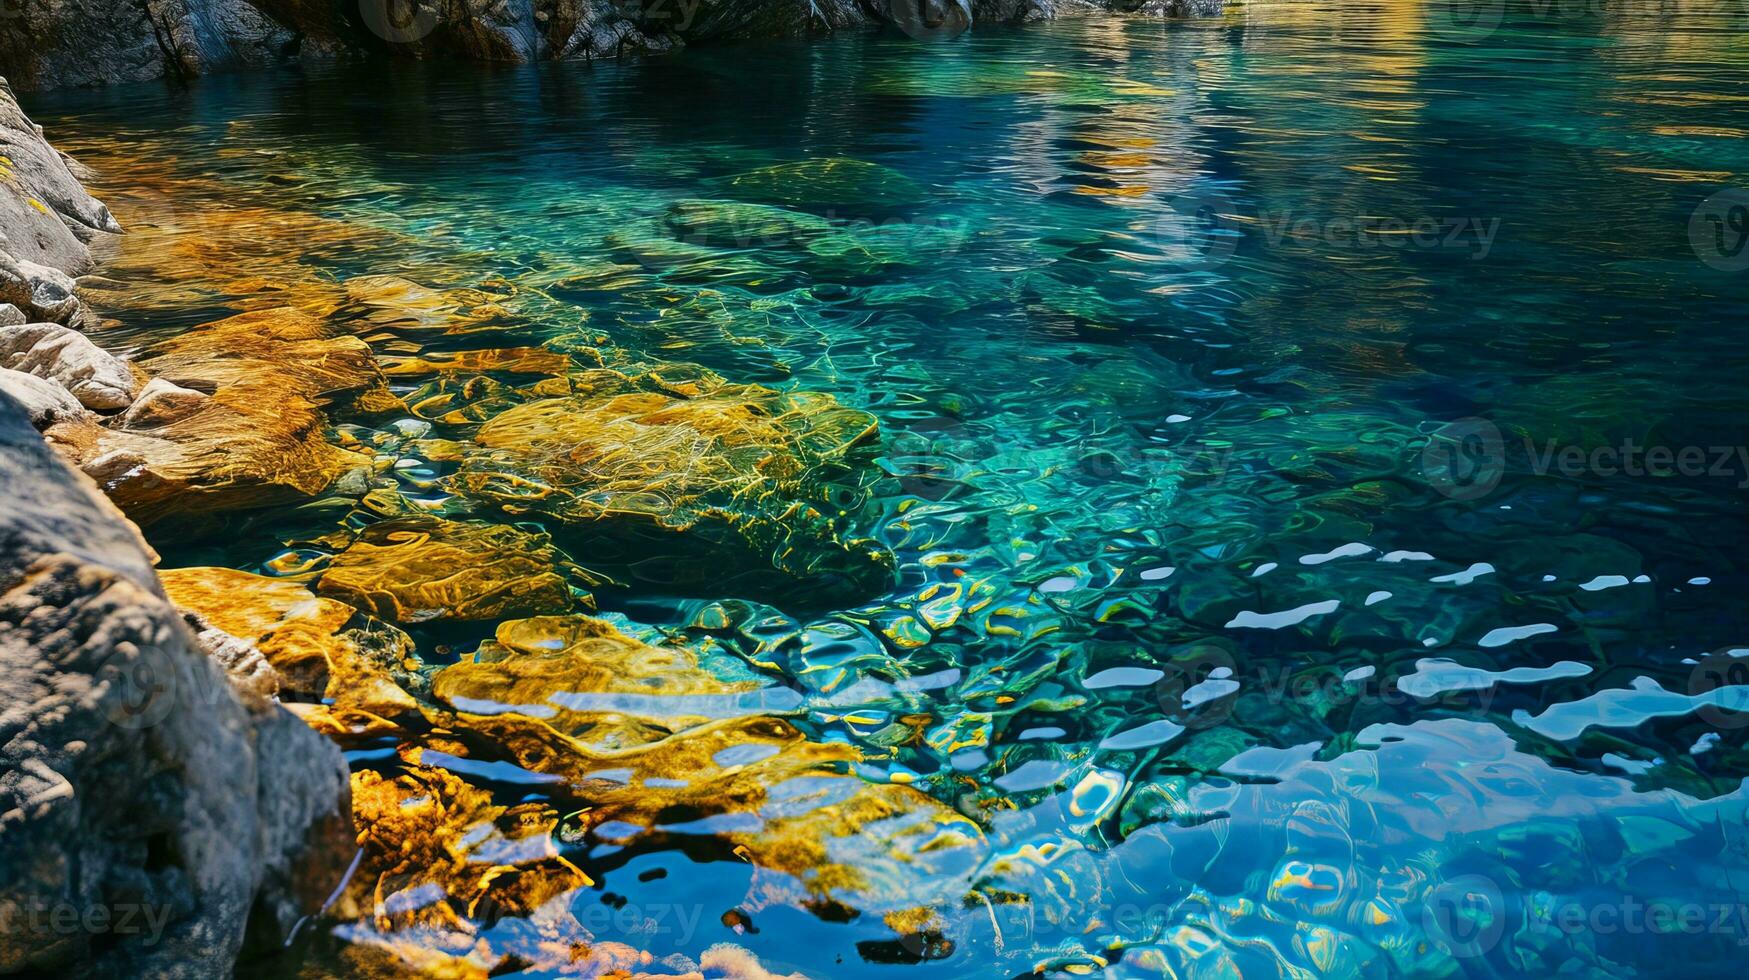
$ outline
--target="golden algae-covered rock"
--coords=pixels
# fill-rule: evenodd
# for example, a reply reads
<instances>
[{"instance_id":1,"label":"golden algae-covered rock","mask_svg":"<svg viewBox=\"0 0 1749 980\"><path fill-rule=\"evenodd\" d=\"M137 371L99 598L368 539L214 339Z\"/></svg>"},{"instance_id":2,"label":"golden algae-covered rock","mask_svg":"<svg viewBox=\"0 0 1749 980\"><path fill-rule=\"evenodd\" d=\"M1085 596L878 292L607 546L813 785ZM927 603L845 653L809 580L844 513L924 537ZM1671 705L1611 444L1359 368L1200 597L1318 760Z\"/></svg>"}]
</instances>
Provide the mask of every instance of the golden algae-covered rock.
<instances>
[{"instance_id":1,"label":"golden algae-covered rock","mask_svg":"<svg viewBox=\"0 0 1749 980\"><path fill-rule=\"evenodd\" d=\"M470 920L529 915L555 897L594 882L558 853L553 837L560 816L545 804L529 803L508 807L495 803L490 793L439 767L412 765L395 777L372 771L355 772L352 779L354 821L363 855L360 867L334 912L341 918L372 918L378 930L420 925L471 929Z\"/></svg>"},{"instance_id":2,"label":"golden algae-covered rock","mask_svg":"<svg viewBox=\"0 0 1749 980\"><path fill-rule=\"evenodd\" d=\"M463 492L514 513L538 514L566 525L569 533L589 540L591 560L620 566L639 578L673 588L784 589L805 584L811 597L822 601L879 590L891 574L891 556L872 542L849 540L841 532L849 513L860 506L869 469L856 451L872 442L877 427L873 417L815 393L783 393L755 386L718 386L695 398L644 391L591 397L582 395L539 400L510 408L481 426L456 479ZM588 375L572 382L580 389L596 382Z\"/></svg>"},{"instance_id":3,"label":"golden algae-covered rock","mask_svg":"<svg viewBox=\"0 0 1749 980\"><path fill-rule=\"evenodd\" d=\"M254 643L282 677L282 697L301 700L330 699L335 710L360 712L380 718L391 718L417 709L415 700L395 682L395 672L403 670L412 653L412 641L398 629L365 616L349 605L316 595L297 583L224 568L197 567L160 571L165 592L175 605L196 613L217 629Z\"/></svg>"},{"instance_id":4,"label":"golden algae-covered rock","mask_svg":"<svg viewBox=\"0 0 1749 980\"><path fill-rule=\"evenodd\" d=\"M346 549L334 557L315 584L315 589L389 621L414 622L440 618L475 620L567 612L580 604L593 607L592 598L580 587L584 574L553 546L548 535L507 525L414 516L394 519L367 526Z\"/></svg>"},{"instance_id":5,"label":"golden algae-covered rock","mask_svg":"<svg viewBox=\"0 0 1749 980\"><path fill-rule=\"evenodd\" d=\"M485 373L563 376L571 365L571 358L563 353L539 347L512 347L474 350L432 352L410 357L393 357L381 359L384 373L391 378L422 377L446 373L475 375Z\"/></svg>"},{"instance_id":6,"label":"golden algae-covered rock","mask_svg":"<svg viewBox=\"0 0 1749 980\"><path fill-rule=\"evenodd\" d=\"M328 405L375 413L400 406L390 394L366 344L354 337L336 335L323 321L288 307L248 313L200 326L149 350L140 365L157 380L211 396L191 399L175 412L155 419L127 418L111 429L87 421L57 426L48 434L89 475L96 479L131 518L145 526L175 515L203 517L214 512L272 506L319 494L345 471L368 464L369 459L333 446L327 441Z\"/></svg>"},{"instance_id":7,"label":"golden algae-covered rock","mask_svg":"<svg viewBox=\"0 0 1749 980\"><path fill-rule=\"evenodd\" d=\"M715 181L725 194L744 200L773 203L853 214L886 212L916 205L926 199L927 191L921 184L891 168L851 158L825 157L761 168Z\"/></svg>"},{"instance_id":8,"label":"golden algae-covered rock","mask_svg":"<svg viewBox=\"0 0 1749 980\"><path fill-rule=\"evenodd\" d=\"M147 527L174 516L207 517L216 512L252 509L292 502L319 494L344 472L369 463L368 458L339 449L325 441L326 419L316 404L296 394L288 395L259 383L222 388L198 409L164 425L141 431L106 428L87 419L56 424L44 434L82 470L96 481L134 522Z\"/></svg>"},{"instance_id":9,"label":"golden algae-covered rock","mask_svg":"<svg viewBox=\"0 0 1749 980\"><path fill-rule=\"evenodd\" d=\"M442 289L430 287L402 277L387 275L373 275L350 278L345 283L345 302L338 314L343 317L355 317L370 324L391 329L468 333L492 328L508 314L498 303L506 297L468 288Z\"/></svg>"},{"instance_id":10,"label":"golden algae-covered rock","mask_svg":"<svg viewBox=\"0 0 1749 980\"><path fill-rule=\"evenodd\" d=\"M497 750L524 771L556 779L587 808L578 818L587 826L625 835L678 833L715 835L755 865L791 876L805 889L793 901L831 900L887 910L915 905L915 883L888 882L859 868L878 849L915 855L910 867L934 867L950 853L966 860L985 845L976 825L906 786L867 783L849 772L862 753L849 744L811 741L782 715L800 713L800 694L754 680L719 677L686 648L651 646L626 635L605 621L575 615L506 622L472 660L446 668L433 680L432 697L458 711L453 737L427 736L423 745L453 754Z\"/></svg>"},{"instance_id":11,"label":"golden algae-covered rock","mask_svg":"<svg viewBox=\"0 0 1749 980\"><path fill-rule=\"evenodd\" d=\"M128 230L104 270L109 283L125 284L125 288L100 283L92 298L99 308L178 312L217 301L231 308L257 310L289 305L320 314L337 308L344 292L326 270L365 255L380 255L403 244L400 235L382 228L297 211L235 204L236 187L170 175L153 166L131 167L117 160L124 170L108 174L119 189L115 205L128 219ZM151 160L134 152L131 159Z\"/></svg>"},{"instance_id":12,"label":"golden algae-covered rock","mask_svg":"<svg viewBox=\"0 0 1749 980\"><path fill-rule=\"evenodd\" d=\"M147 373L185 387L209 391L235 385L272 385L275 390L304 397L319 404L355 405L366 412L392 408L394 399L386 393L383 374L365 341L340 333L322 320L288 306L246 313L196 327L149 350L139 364Z\"/></svg>"}]
</instances>

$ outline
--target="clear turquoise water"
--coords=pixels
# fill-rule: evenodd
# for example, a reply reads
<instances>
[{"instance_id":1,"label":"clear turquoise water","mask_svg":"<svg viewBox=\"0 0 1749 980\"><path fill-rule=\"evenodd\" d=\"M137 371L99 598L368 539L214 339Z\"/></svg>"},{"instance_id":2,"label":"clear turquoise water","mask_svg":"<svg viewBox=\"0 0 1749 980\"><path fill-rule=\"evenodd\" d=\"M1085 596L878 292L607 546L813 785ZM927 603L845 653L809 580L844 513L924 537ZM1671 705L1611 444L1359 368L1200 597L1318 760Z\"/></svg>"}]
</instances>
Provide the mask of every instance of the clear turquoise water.
<instances>
[{"instance_id":1,"label":"clear turquoise water","mask_svg":"<svg viewBox=\"0 0 1749 980\"><path fill-rule=\"evenodd\" d=\"M229 181L249 203L290 205L411 235L402 251L315 251L306 260L334 277L461 267L548 290L518 307L521 336L562 346L581 324L626 348L702 363L736 379L828 392L880 417L886 474L858 523L900 559L892 591L829 610L749 593L671 595L647 585L600 598L629 620L711 638L802 698L808 732L868 749L867 779L902 778L985 823L995 850L983 865L898 881L947 920L946 942L916 950L868 916L841 924L777 901L743 935L720 923L754 872L703 847L567 842L566 853L635 907L703 910L696 929L642 927L619 939L662 956L733 940L776 971L819 976L1009 976L1107 963L1107 976L1738 976L1749 939L1748 714L1734 649L1749 645L1744 368L1749 276L1710 244L1709 197L1749 183L1749 37L1738 5L1477 5L1482 20L1453 20L1439 3L1256 3L1215 22L1077 19L925 46L879 35L712 50L613 66L331 68L40 98L27 107L77 154L82 133L147 141L168 171ZM921 200L894 207L796 200L816 213L929 227L905 261L855 275L765 242L677 264L615 245L680 199L723 198L723 176L825 155L878 162L925 186ZM282 513L213 543L156 542L173 565L207 560L258 568L313 519ZM180 309L115 309L123 335L153 336L229 311L197 296ZM1669 449L1661 474L1538 461L1625 445ZM946 583L996 600L955 620L918 598ZM468 637L414 629L427 656ZM616 278L578 275L600 262L625 266ZM1020 907L962 897L1026 894ZM894 739L900 717L924 737Z\"/></svg>"}]
</instances>

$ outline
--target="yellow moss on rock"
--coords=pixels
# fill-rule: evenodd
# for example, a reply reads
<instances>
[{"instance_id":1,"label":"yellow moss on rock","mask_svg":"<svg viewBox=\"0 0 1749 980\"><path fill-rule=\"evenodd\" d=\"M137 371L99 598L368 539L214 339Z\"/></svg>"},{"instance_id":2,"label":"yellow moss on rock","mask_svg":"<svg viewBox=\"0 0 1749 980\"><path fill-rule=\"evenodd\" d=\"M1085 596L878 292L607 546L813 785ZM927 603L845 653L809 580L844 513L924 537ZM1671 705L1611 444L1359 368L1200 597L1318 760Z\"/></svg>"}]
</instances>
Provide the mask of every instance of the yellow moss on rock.
<instances>
[{"instance_id":1,"label":"yellow moss on rock","mask_svg":"<svg viewBox=\"0 0 1749 980\"><path fill-rule=\"evenodd\" d=\"M954 851L962 857L980 852L984 838L974 824L907 786L867 783L849 771L863 756L849 744L812 741L783 716L800 712L802 699L790 689L719 677L686 648L649 646L591 617L545 617L503 624L474 659L446 668L433 679L432 696L459 712L447 735L428 735L422 744L456 755L488 747L524 770L558 778L587 809L578 818L590 827L615 821L663 833L665 824L692 823L692 833L712 831L760 867L793 876L811 899L847 900L884 910L904 906L903 886L866 873L872 849L904 850L914 868Z\"/></svg>"},{"instance_id":2,"label":"yellow moss on rock","mask_svg":"<svg viewBox=\"0 0 1749 980\"><path fill-rule=\"evenodd\" d=\"M566 612L581 604L594 605L580 585L584 573L552 545L548 535L499 524L449 521L433 517L404 517L367 526L346 549L334 557L314 586L317 592L334 597L389 621L416 622L439 618L472 620Z\"/></svg>"},{"instance_id":3,"label":"yellow moss on rock","mask_svg":"<svg viewBox=\"0 0 1749 980\"><path fill-rule=\"evenodd\" d=\"M216 628L254 643L282 677L282 696L306 700L327 699L335 711L353 711L384 719L417 710L417 703L395 680L392 672L411 665L412 640L396 628L363 616L355 608L332 599L319 598L297 583L224 568L196 567L159 571L166 594L177 606L198 613Z\"/></svg>"},{"instance_id":4,"label":"yellow moss on rock","mask_svg":"<svg viewBox=\"0 0 1749 980\"><path fill-rule=\"evenodd\" d=\"M721 384L708 376L686 379L698 396L625 388L654 386L661 376L632 379L608 370L575 375L572 386L585 394L538 400L509 408L481 425L456 480L465 493L514 513L533 513L557 520L590 540L592 560L623 563L630 574L680 588L702 585L765 588L803 583L819 600L878 589L891 575L891 555L869 542L844 537L845 514L860 505L869 462L855 452L877 434L874 418L820 394Z\"/></svg>"},{"instance_id":5,"label":"yellow moss on rock","mask_svg":"<svg viewBox=\"0 0 1749 980\"><path fill-rule=\"evenodd\" d=\"M146 526L171 516L205 517L213 512L274 506L319 494L345 471L369 464L368 458L334 447L327 439L329 405L371 412L401 407L388 390L366 344L356 338L336 335L320 320L288 307L244 314L197 327L150 350L139 364L147 373L184 387L211 393L211 397L162 425L133 429L81 420L52 427L48 435L137 522Z\"/></svg>"}]
</instances>

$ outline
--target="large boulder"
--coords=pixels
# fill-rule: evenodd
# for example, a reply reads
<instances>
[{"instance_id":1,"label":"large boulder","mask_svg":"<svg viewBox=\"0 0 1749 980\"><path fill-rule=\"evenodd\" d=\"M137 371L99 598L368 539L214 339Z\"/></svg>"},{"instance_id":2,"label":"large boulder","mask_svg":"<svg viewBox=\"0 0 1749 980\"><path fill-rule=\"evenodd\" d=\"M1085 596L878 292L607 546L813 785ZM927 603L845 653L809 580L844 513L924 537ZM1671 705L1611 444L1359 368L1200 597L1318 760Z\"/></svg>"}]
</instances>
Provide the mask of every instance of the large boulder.
<instances>
[{"instance_id":1,"label":"large boulder","mask_svg":"<svg viewBox=\"0 0 1749 980\"><path fill-rule=\"evenodd\" d=\"M71 393L55 382L34 375L0 367L0 392L13 398L22 408L30 422L40 429L62 422L80 422L88 419L90 414Z\"/></svg>"},{"instance_id":2,"label":"large boulder","mask_svg":"<svg viewBox=\"0 0 1749 980\"><path fill-rule=\"evenodd\" d=\"M164 595L139 535L88 481L59 461L9 398L0 398L0 576L0 910L0 972L41 975L202 977L226 974L250 933L270 939L319 904L349 857L347 769L336 748L266 697L257 659L233 647L225 662L239 670L234 682Z\"/></svg>"},{"instance_id":3,"label":"large boulder","mask_svg":"<svg viewBox=\"0 0 1749 980\"><path fill-rule=\"evenodd\" d=\"M37 264L75 275L90 267L88 244L97 235L121 230L106 207L87 194L68 160L47 143L38 127L26 117L5 80L0 77L0 293L7 289L9 259ZM18 18L0 17L0 38L19 28ZM0 301L28 309L29 296L0 295Z\"/></svg>"},{"instance_id":4,"label":"large boulder","mask_svg":"<svg viewBox=\"0 0 1749 980\"><path fill-rule=\"evenodd\" d=\"M237 67L270 64L298 52L301 40L256 9L248 0L85 0L76 4L60 0L10 0L6 17L0 18L0 69L26 90L147 80L161 77L180 78Z\"/></svg>"}]
</instances>

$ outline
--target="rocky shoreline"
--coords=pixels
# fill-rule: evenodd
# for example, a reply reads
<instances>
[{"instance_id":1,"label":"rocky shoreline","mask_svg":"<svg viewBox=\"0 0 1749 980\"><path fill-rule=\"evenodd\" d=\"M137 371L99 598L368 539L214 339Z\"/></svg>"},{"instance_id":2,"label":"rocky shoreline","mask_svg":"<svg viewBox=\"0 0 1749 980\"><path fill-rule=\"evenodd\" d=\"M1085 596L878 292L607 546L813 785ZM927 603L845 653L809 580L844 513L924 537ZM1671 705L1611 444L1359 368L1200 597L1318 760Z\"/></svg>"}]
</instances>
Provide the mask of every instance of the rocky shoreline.
<instances>
[{"instance_id":1,"label":"rocky shoreline","mask_svg":"<svg viewBox=\"0 0 1749 980\"><path fill-rule=\"evenodd\" d=\"M271 944L316 907L338 873L321 865L321 854L344 861L351 849L347 770L338 750L278 703L279 679L258 649L171 605L152 566L156 559L135 528L88 477L69 467L36 430L59 425L94 425L100 417L138 422L166 405L164 390L78 332L88 319L71 277L89 270L91 238L120 230L105 208L83 191L77 166L51 149L0 82L0 209L6 233L0 244L0 493L8 501L0 530L0 811L0 973L69 971L82 975L210 976L228 970L252 931Z\"/></svg>"},{"instance_id":2,"label":"rocky shoreline","mask_svg":"<svg viewBox=\"0 0 1749 980\"><path fill-rule=\"evenodd\" d=\"M1158 16L1207 16L1219 13L1224 0L636 0L199 0L151 0L137 4L107 0L71 5L53 0L15 0L0 16L0 73L25 90L174 78L315 59L379 57L444 58L494 62L585 60L672 49L682 45L752 38L802 37L886 23L915 34L957 33L969 24L1014 24L1083 11L1134 13Z\"/></svg>"}]
</instances>

